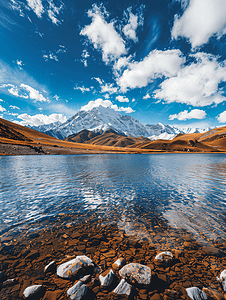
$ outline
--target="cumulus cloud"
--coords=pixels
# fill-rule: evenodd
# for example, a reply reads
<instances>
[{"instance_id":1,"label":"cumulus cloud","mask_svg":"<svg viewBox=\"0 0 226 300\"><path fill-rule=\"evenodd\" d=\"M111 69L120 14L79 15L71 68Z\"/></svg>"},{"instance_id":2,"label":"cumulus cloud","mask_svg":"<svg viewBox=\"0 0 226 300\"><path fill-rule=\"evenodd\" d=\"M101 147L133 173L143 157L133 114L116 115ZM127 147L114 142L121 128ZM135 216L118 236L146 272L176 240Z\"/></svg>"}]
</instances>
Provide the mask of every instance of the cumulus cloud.
<instances>
[{"instance_id":1,"label":"cumulus cloud","mask_svg":"<svg viewBox=\"0 0 226 300\"><path fill-rule=\"evenodd\" d=\"M6 110L1 104L0 107L0 112L5 112Z\"/></svg>"},{"instance_id":2,"label":"cumulus cloud","mask_svg":"<svg viewBox=\"0 0 226 300\"><path fill-rule=\"evenodd\" d=\"M113 20L109 24L105 19L108 15L106 11L103 7L98 7L95 3L88 12L88 16L93 19L91 25L87 25L81 30L80 35L88 37L89 41L93 44L94 48L100 50L102 53L102 58L107 65L110 61L114 60L127 52L125 46L125 44L122 38L115 29Z\"/></svg>"},{"instance_id":3,"label":"cumulus cloud","mask_svg":"<svg viewBox=\"0 0 226 300\"><path fill-rule=\"evenodd\" d=\"M102 106L106 108L110 108L116 111L122 111L126 113L131 113L135 111L132 108L128 107L119 107L111 102L110 100L104 100L100 98L96 99L98 100L91 101L87 104L81 107L81 111L84 110L84 111L88 111L96 107Z\"/></svg>"},{"instance_id":4,"label":"cumulus cloud","mask_svg":"<svg viewBox=\"0 0 226 300\"><path fill-rule=\"evenodd\" d=\"M129 102L129 99L127 97L119 95L119 96L116 97L116 101L117 100L120 102Z\"/></svg>"},{"instance_id":5,"label":"cumulus cloud","mask_svg":"<svg viewBox=\"0 0 226 300\"><path fill-rule=\"evenodd\" d=\"M194 109L189 112L187 111L189 110L185 110L177 114L174 114L169 116L169 120L172 120L177 119L181 121L184 121L190 119L204 119L206 116L206 112L203 110L198 109Z\"/></svg>"},{"instance_id":6,"label":"cumulus cloud","mask_svg":"<svg viewBox=\"0 0 226 300\"><path fill-rule=\"evenodd\" d=\"M217 116L217 119L219 123L226 123L226 111L223 112L218 115L220 116Z\"/></svg>"},{"instance_id":7,"label":"cumulus cloud","mask_svg":"<svg viewBox=\"0 0 226 300\"><path fill-rule=\"evenodd\" d=\"M148 92L144 97L143 95L143 99L150 99L151 98Z\"/></svg>"},{"instance_id":8,"label":"cumulus cloud","mask_svg":"<svg viewBox=\"0 0 226 300\"><path fill-rule=\"evenodd\" d=\"M138 37L137 39L136 31L138 27L139 26L143 25L143 21L142 6L139 13L135 15L132 13L132 9L130 6L124 13L126 17L127 19L128 17L128 24L126 24L123 28L123 32L125 36L129 39L133 40L135 43L138 42Z\"/></svg>"},{"instance_id":9,"label":"cumulus cloud","mask_svg":"<svg viewBox=\"0 0 226 300\"><path fill-rule=\"evenodd\" d=\"M147 86L150 82L159 77L164 77L162 76L170 77L176 75L180 69L181 64L185 61L180 50L168 50L164 51L154 50L149 53L142 61L129 63L126 70L123 72L122 76L117 79L117 82L123 92L125 92L129 89L139 88Z\"/></svg>"},{"instance_id":10,"label":"cumulus cloud","mask_svg":"<svg viewBox=\"0 0 226 300\"><path fill-rule=\"evenodd\" d=\"M176 76L169 78L162 82L159 89L154 91L154 97L157 99L164 100L168 103L178 102L179 103L183 103L194 106L201 106L201 107L209 105L213 103L218 104L226 100L226 96L223 96L223 91L219 88L219 84L226 81L226 62L218 63L217 58L212 55L204 53L198 53L194 55L190 55L196 60L189 65L182 67Z\"/></svg>"},{"instance_id":11,"label":"cumulus cloud","mask_svg":"<svg viewBox=\"0 0 226 300\"><path fill-rule=\"evenodd\" d=\"M45 125L57 122L62 122L60 123L66 122L67 118L62 114L58 114L54 113L48 116L49 115L37 114L32 116L25 113L17 116L18 119L22 119L22 121L16 122L24 126L29 126L27 125L34 126Z\"/></svg>"},{"instance_id":12,"label":"cumulus cloud","mask_svg":"<svg viewBox=\"0 0 226 300\"><path fill-rule=\"evenodd\" d=\"M209 38L215 35L220 39L226 32L226 0L190 0L189 5L187 5L187 1L182 3L183 7L186 8L182 16L175 15L174 23L171 34L173 39L177 39L179 37L183 37L188 38L193 48L200 46L208 42Z\"/></svg>"}]
</instances>

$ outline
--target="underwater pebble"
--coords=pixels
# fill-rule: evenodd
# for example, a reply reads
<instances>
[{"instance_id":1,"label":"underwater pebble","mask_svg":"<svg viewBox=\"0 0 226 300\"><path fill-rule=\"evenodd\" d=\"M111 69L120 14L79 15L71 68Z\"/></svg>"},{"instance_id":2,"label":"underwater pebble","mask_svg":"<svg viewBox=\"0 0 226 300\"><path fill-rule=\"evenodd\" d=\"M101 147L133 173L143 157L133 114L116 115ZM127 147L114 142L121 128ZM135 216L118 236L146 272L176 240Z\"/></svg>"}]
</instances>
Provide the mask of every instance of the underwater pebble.
<instances>
[{"instance_id":1,"label":"underwater pebble","mask_svg":"<svg viewBox=\"0 0 226 300\"><path fill-rule=\"evenodd\" d=\"M70 299L75 300L79 300L83 298L86 294L88 290L88 287L80 281L79 280L76 284L67 290L67 295L70 296Z\"/></svg>"},{"instance_id":2,"label":"underwater pebble","mask_svg":"<svg viewBox=\"0 0 226 300\"><path fill-rule=\"evenodd\" d=\"M120 295L126 295L130 296L132 290L132 286L128 283L127 283L125 279L122 279L115 289L114 288L113 293Z\"/></svg>"},{"instance_id":3,"label":"underwater pebble","mask_svg":"<svg viewBox=\"0 0 226 300\"><path fill-rule=\"evenodd\" d=\"M111 269L107 275L106 276L102 276L100 273L99 278L100 281L101 285L102 286L106 287L110 286L114 279L115 275L115 274L112 269Z\"/></svg>"},{"instance_id":4,"label":"underwater pebble","mask_svg":"<svg viewBox=\"0 0 226 300\"><path fill-rule=\"evenodd\" d=\"M204 300L208 299L208 297L205 292L204 292L200 289L196 287L189 287L191 288L187 288L186 291L189 297L193 300Z\"/></svg>"},{"instance_id":5,"label":"underwater pebble","mask_svg":"<svg viewBox=\"0 0 226 300\"><path fill-rule=\"evenodd\" d=\"M33 296L34 296L39 292L42 290L43 286L41 285L33 285L28 287L24 290L23 295L26 298Z\"/></svg>"},{"instance_id":6,"label":"underwater pebble","mask_svg":"<svg viewBox=\"0 0 226 300\"><path fill-rule=\"evenodd\" d=\"M151 269L148 267L144 265L137 263L132 263L125 265L121 270L120 268L119 274L122 278L127 279L132 283L136 283L144 285L146 285L150 284L151 280Z\"/></svg>"},{"instance_id":7,"label":"underwater pebble","mask_svg":"<svg viewBox=\"0 0 226 300\"><path fill-rule=\"evenodd\" d=\"M86 256L82 255L83 256L77 256L76 258L62 264L57 268L57 275L63 278L68 278L72 277L78 273L78 271L84 268L94 266L91 259Z\"/></svg>"}]
</instances>

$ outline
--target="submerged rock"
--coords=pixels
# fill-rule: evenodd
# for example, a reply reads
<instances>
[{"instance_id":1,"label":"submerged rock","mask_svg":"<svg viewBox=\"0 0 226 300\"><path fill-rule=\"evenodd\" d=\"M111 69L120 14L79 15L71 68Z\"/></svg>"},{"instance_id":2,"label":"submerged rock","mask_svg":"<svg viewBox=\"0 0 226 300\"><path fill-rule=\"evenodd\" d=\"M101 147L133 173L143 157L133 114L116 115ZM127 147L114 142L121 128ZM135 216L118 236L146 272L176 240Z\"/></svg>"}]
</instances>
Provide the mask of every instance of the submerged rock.
<instances>
[{"instance_id":1,"label":"submerged rock","mask_svg":"<svg viewBox=\"0 0 226 300\"><path fill-rule=\"evenodd\" d=\"M130 296L132 290L132 286L128 283L124 280L126 279L122 279L115 289L114 288L113 293L114 293L118 295L126 295Z\"/></svg>"},{"instance_id":2,"label":"submerged rock","mask_svg":"<svg viewBox=\"0 0 226 300\"><path fill-rule=\"evenodd\" d=\"M88 287L80 281L79 280L76 284L67 290L67 295L70 296L70 299L75 300L79 300L83 299L83 298L86 294L88 290Z\"/></svg>"},{"instance_id":3,"label":"submerged rock","mask_svg":"<svg viewBox=\"0 0 226 300\"><path fill-rule=\"evenodd\" d=\"M62 264L57 268L57 275L63 278L69 278L74 276L82 269L84 269L88 267L93 267L94 265L91 259L86 256L82 255L83 256L77 256L76 258Z\"/></svg>"},{"instance_id":4,"label":"submerged rock","mask_svg":"<svg viewBox=\"0 0 226 300\"><path fill-rule=\"evenodd\" d=\"M221 273L219 279L217 276L217 280L221 282L223 290L224 290L225 293L226 291L226 269L224 269Z\"/></svg>"},{"instance_id":5,"label":"submerged rock","mask_svg":"<svg viewBox=\"0 0 226 300\"><path fill-rule=\"evenodd\" d=\"M23 295L26 298L30 298L37 295L43 290L43 286L41 285L33 285L28 287L24 290Z\"/></svg>"},{"instance_id":6,"label":"submerged rock","mask_svg":"<svg viewBox=\"0 0 226 300\"><path fill-rule=\"evenodd\" d=\"M125 265L125 259L124 258L120 258L118 259L113 263L112 267L114 270L118 270L123 266Z\"/></svg>"},{"instance_id":7,"label":"submerged rock","mask_svg":"<svg viewBox=\"0 0 226 300\"><path fill-rule=\"evenodd\" d=\"M151 269L148 267L144 265L137 263L131 263L126 265L119 271L119 275L123 278L128 280L129 282L134 283L140 284L142 285L146 285L150 284L151 280Z\"/></svg>"},{"instance_id":8,"label":"submerged rock","mask_svg":"<svg viewBox=\"0 0 226 300\"><path fill-rule=\"evenodd\" d=\"M115 274L112 269L111 269L107 275L106 276L102 276L100 273L99 278L101 285L101 286L105 287L109 287L112 283L114 279L115 275Z\"/></svg>"},{"instance_id":9,"label":"submerged rock","mask_svg":"<svg viewBox=\"0 0 226 300\"><path fill-rule=\"evenodd\" d=\"M200 289L196 287L189 287L191 288L187 288L186 291L189 297L193 300L204 300L208 299L208 297L205 292L204 292Z\"/></svg>"},{"instance_id":10,"label":"submerged rock","mask_svg":"<svg viewBox=\"0 0 226 300\"><path fill-rule=\"evenodd\" d=\"M156 264L163 265L167 265L172 262L173 258L173 254L169 251L166 251L162 252L156 255L155 259L154 260Z\"/></svg>"}]
</instances>

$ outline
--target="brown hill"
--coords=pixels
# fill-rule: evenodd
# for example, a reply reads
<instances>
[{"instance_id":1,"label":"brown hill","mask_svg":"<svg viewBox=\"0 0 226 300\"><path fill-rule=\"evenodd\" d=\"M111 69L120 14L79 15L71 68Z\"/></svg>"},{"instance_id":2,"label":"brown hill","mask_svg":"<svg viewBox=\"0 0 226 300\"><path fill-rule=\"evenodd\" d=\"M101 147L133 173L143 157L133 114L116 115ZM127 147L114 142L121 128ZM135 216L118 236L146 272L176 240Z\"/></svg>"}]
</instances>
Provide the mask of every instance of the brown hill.
<instances>
[{"instance_id":1,"label":"brown hill","mask_svg":"<svg viewBox=\"0 0 226 300\"><path fill-rule=\"evenodd\" d=\"M149 139L142 137L134 138L121 135L112 130L108 130L101 134L92 133L87 130L81 132L68 138L67 140L63 141L20 125L1 119L0 120L0 155L37 154L63 154L98 153L105 153L109 152L114 153L142 153L165 152L226 152L226 127L217 128L202 134L198 133L179 135L170 141L166 140L162 140L150 141Z\"/></svg>"},{"instance_id":2,"label":"brown hill","mask_svg":"<svg viewBox=\"0 0 226 300\"><path fill-rule=\"evenodd\" d=\"M107 146L116 147L127 147L134 148L133 146L140 143L148 142L151 141L147 138L141 137L135 138L126 136L118 133L112 129L107 129L107 130L102 133L102 134L98 133L94 133L90 131L86 130L83 130L76 134L77 135L72 135L65 139L66 140L70 141L81 142L83 139L83 143L95 145Z\"/></svg>"}]
</instances>

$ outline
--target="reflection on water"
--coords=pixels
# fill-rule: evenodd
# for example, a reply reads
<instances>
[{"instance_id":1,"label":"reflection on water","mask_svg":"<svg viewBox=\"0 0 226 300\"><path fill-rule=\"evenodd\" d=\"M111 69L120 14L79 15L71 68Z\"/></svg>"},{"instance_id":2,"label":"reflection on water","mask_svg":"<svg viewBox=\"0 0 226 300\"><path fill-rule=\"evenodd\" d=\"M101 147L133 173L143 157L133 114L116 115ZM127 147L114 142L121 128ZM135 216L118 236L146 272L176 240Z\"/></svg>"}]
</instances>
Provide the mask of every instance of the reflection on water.
<instances>
[{"instance_id":1,"label":"reflection on water","mask_svg":"<svg viewBox=\"0 0 226 300\"><path fill-rule=\"evenodd\" d=\"M226 182L226 154L167 154L145 155L112 155L46 156L32 156L0 157L0 164L0 224L2 233L27 223L52 217L56 217L63 213L78 213L81 218L85 214L96 214L101 218L108 218L116 221L124 229L145 235L148 224L156 218L166 220L168 224L176 228L185 228L199 237L214 239L219 236L226 238L225 230L226 194L225 186Z\"/></svg>"}]
</instances>

